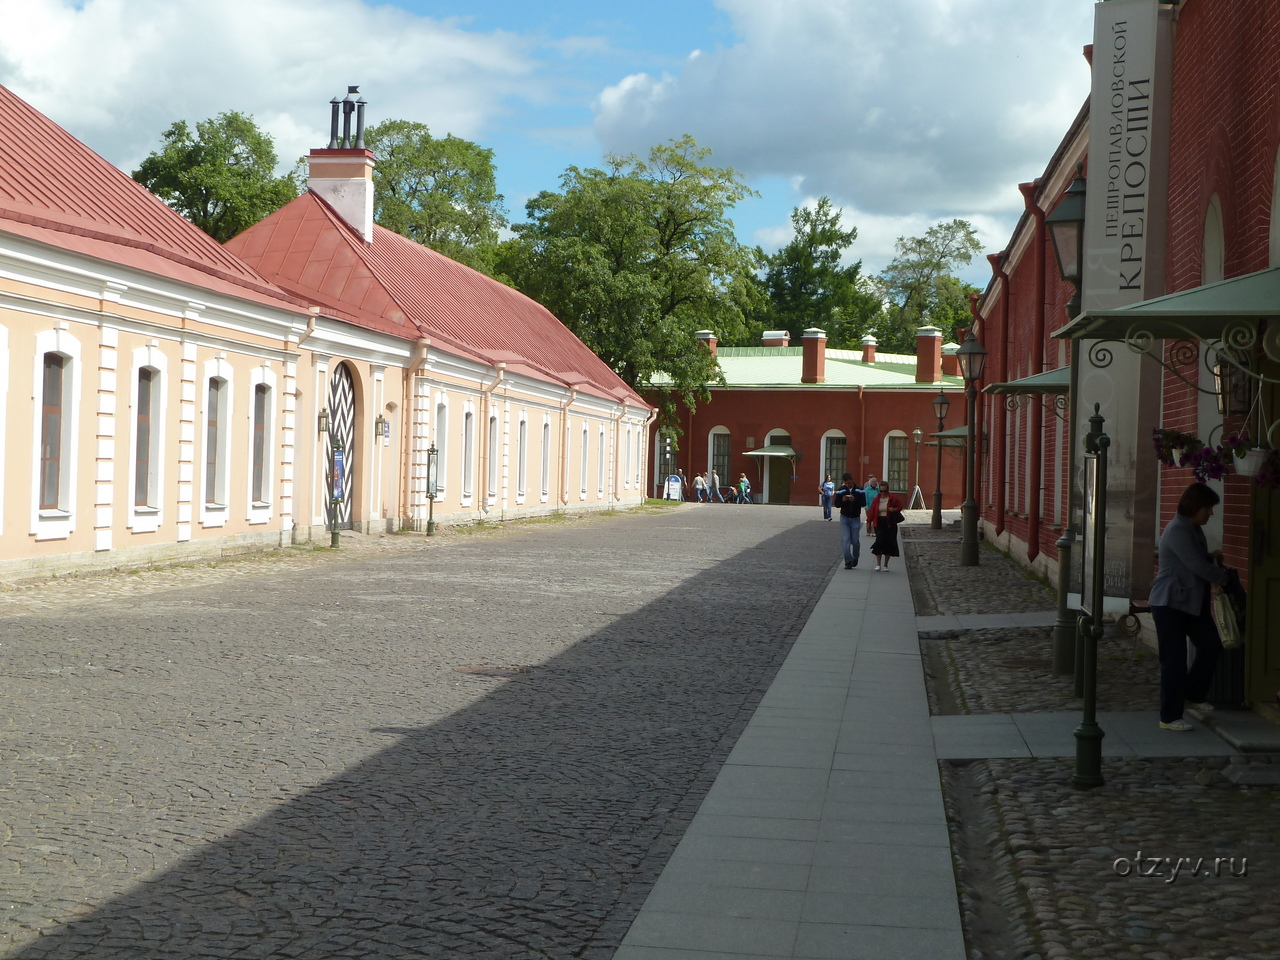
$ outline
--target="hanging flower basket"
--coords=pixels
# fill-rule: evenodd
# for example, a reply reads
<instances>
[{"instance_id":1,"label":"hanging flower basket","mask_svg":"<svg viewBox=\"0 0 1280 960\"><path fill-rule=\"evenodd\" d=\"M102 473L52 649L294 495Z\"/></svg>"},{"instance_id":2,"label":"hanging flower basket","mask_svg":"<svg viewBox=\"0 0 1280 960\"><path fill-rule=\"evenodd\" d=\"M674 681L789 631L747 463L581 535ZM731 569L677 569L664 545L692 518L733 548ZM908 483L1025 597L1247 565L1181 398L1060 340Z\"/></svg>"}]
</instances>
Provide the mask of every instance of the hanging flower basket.
<instances>
[{"instance_id":1,"label":"hanging flower basket","mask_svg":"<svg viewBox=\"0 0 1280 960\"><path fill-rule=\"evenodd\" d=\"M1265 463L1268 456L1272 451L1262 448L1255 447L1245 450L1239 454L1234 468L1237 474L1248 477L1256 477Z\"/></svg>"}]
</instances>

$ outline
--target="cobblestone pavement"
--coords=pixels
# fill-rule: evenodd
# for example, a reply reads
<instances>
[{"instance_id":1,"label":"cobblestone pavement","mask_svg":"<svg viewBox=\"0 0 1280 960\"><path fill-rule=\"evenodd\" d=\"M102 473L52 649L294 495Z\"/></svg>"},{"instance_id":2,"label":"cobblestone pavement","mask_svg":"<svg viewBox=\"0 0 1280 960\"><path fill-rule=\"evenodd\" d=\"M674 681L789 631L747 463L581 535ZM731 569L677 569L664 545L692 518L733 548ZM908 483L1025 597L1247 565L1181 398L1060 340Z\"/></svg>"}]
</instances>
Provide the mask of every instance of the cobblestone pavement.
<instances>
[{"instance_id":1,"label":"cobblestone pavement","mask_svg":"<svg viewBox=\"0 0 1280 960\"><path fill-rule=\"evenodd\" d=\"M1070 786L1075 761L1007 759L941 764L969 954L972 960L1142 957L1146 960L1274 960L1280 956L1280 787L1236 785L1222 775L1229 763L1268 764L1280 757L1104 760L1104 786L1083 792ZM1050 675L1048 630L977 630L947 639L923 639L933 709L950 703L957 712L1048 711L1074 707L1069 682ZM973 613L1055 608L1055 597L1013 562L984 546L978 571L952 563L954 535L915 526L903 530L919 613ZM1154 725L1158 669L1153 655L1127 638L1108 636L1101 642L1099 662L1099 709L1151 709Z\"/></svg>"},{"instance_id":2,"label":"cobblestone pavement","mask_svg":"<svg viewBox=\"0 0 1280 960\"><path fill-rule=\"evenodd\" d=\"M0 955L9 958L184 958L610 957L807 617L838 557L838 533L807 509L686 505L656 513L425 537L349 538L349 549L24 585L4 592L0 620Z\"/></svg>"}]
</instances>

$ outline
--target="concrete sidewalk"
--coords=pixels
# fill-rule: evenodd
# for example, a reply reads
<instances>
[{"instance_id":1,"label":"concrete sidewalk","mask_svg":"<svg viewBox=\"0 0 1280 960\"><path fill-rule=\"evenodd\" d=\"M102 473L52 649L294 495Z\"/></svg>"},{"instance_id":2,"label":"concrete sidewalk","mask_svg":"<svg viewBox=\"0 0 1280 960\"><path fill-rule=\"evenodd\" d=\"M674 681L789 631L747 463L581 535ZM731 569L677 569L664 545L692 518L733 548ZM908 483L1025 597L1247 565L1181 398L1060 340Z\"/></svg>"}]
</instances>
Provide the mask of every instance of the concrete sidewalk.
<instances>
[{"instance_id":1,"label":"concrete sidewalk","mask_svg":"<svg viewBox=\"0 0 1280 960\"><path fill-rule=\"evenodd\" d=\"M615 955L615 960L781 960L882 960L888 956L963 960L965 949L915 619L905 565L881 574L865 563L853 571L838 568L789 655Z\"/></svg>"}]
</instances>

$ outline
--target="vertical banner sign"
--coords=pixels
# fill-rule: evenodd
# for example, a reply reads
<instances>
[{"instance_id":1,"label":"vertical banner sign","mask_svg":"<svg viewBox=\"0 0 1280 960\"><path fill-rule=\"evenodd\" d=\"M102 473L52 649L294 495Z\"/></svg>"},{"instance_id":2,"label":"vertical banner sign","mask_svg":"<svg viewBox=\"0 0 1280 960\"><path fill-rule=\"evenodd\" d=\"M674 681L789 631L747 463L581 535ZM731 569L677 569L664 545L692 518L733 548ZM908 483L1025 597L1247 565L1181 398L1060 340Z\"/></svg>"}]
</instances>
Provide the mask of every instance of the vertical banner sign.
<instances>
[{"instance_id":1,"label":"vertical banner sign","mask_svg":"<svg viewBox=\"0 0 1280 960\"><path fill-rule=\"evenodd\" d=\"M333 451L333 485L332 496L335 501L339 501L343 499L344 479L344 451L340 448L334 448Z\"/></svg>"},{"instance_id":2,"label":"vertical banner sign","mask_svg":"<svg viewBox=\"0 0 1280 960\"><path fill-rule=\"evenodd\" d=\"M1159 7L1157 0L1106 0L1095 5L1084 249L1081 299L1084 314L1107 310L1162 294L1163 265L1156 263L1153 280L1152 258L1163 258L1164 169L1158 161L1168 145L1156 99L1163 89L1157 78ZM1083 426L1097 403L1112 430L1111 469L1106 491L1092 491L1110 501L1106 570L1103 587L1106 610L1127 612L1134 590L1145 590L1133 577L1133 560L1147 532L1135 526L1135 517L1150 515L1136 504L1140 498L1154 495L1140 479L1139 457L1149 457L1149 429L1144 439L1140 422L1142 375L1141 358L1122 344L1088 339L1080 344L1080 366L1071 415ZM1073 592L1081 587L1081 570L1073 575ZM1078 475L1071 480L1080 492L1084 479ZM1077 470L1085 465L1077 450Z\"/></svg>"},{"instance_id":3,"label":"vertical banner sign","mask_svg":"<svg viewBox=\"0 0 1280 960\"><path fill-rule=\"evenodd\" d=\"M1109 309L1145 299L1144 275L1149 255L1160 252L1149 250L1153 149L1153 98L1156 76L1157 0L1108 0L1096 4L1090 106L1090 132L1082 304L1084 312Z\"/></svg>"}]
</instances>

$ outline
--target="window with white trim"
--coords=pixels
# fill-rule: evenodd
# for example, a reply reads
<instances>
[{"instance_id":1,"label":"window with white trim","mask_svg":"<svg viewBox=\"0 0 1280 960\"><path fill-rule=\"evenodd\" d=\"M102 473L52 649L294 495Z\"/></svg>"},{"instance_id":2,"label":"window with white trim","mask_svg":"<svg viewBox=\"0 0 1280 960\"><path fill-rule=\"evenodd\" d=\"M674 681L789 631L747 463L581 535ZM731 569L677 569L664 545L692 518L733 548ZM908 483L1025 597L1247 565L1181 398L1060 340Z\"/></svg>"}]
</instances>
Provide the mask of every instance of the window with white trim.
<instances>
[{"instance_id":1,"label":"window with white trim","mask_svg":"<svg viewBox=\"0 0 1280 960\"><path fill-rule=\"evenodd\" d=\"M581 434L580 465L580 499L586 500L588 484L589 431L585 422L584 422Z\"/></svg>"},{"instance_id":2,"label":"window with white trim","mask_svg":"<svg viewBox=\"0 0 1280 960\"><path fill-rule=\"evenodd\" d=\"M249 467L245 492L249 504L248 518L252 524L270 521L273 511L275 468L274 460L276 415L275 408L276 376L268 367L262 366L254 368L250 378L248 401L248 421L249 433L246 463Z\"/></svg>"},{"instance_id":3,"label":"window with white trim","mask_svg":"<svg viewBox=\"0 0 1280 960\"><path fill-rule=\"evenodd\" d=\"M719 426L712 429L709 436L709 450L708 457L710 470L714 472L722 485L730 483L731 434L727 427Z\"/></svg>"},{"instance_id":4,"label":"window with white trim","mask_svg":"<svg viewBox=\"0 0 1280 960\"><path fill-rule=\"evenodd\" d=\"M39 506L41 510L67 510L63 466L69 446L63 417L68 405L68 394L70 358L58 353L48 352L43 356L42 396L41 407Z\"/></svg>"},{"instance_id":5,"label":"window with white trim","mask_svg":"<svg viewBox=\"0 0 1280 960\"><path fill-rule=\"evenodd\" d=\"M605 430L602 424L599 429L598 434L597 467L597 496L603 496L605 481L605 459L606 439Z\"/></svg>"},{"instance_id":6,"label":"window with white trim","mask_svg":"<svg viewBox=\"0 0 1280 960\"><path fill-rule=\"evenodd\" d=\"M499 483L499 458L500 446L499 421L497 415L490 415L488 422L488 458L487 499L490 503L496 502L496 495Z\"/></svg>"},{"instance_id":7,"label":"window with white trim","mask_svg":"<svg viewBox=\"0 0 1280 960\"><path fill-rule=\"evenodd\" d=\"M526 415L522 413L518 425L517 460L517 494L518 502L522 502L527 493L527 448L528 426Z\"/></svg>"},{"instance_id":8,"label":"window with white trim","mask_svg":"<svg viewBox=\"0 0 1280 960\"><path fill-rule=\"evenodd\" d=\"M445 490L448 476L447 465L448 437L448 404L442 395L436 406L435 419L435 445L437 449L437 495L442 494Z\"/></svg>"},{"instance_id":9,"label":"window with white trim","mask_svg":"<svg viewBox=\"0 0 1280 960\"><path fill-rule=\"evenodd\" d=\"M462 455L463 459L462 470L462 498L467 499L473 497L475 444L475 419L473 411L469 409L464 411Z\"/></svg>"},{"instance_id":10,"label":"window with white trim","mask_svg":"<svg viewBox=\"0 0 1280 960\"><path fill-rule=\"evenodd\" d=\"M632 448L632 426L628 425L626 433L626 441L624 445L624 457L623 480L624 488L630 489L632 470L631 464Z\"/></svg>"},{"instance_id":11,"label":"window with white trim","mask_svg":"<svg viewBox=\"0 0 1280 960\"><path fill-rule=\"evenodd\" d=\"M546 502L549 497L550 479L551 429L549 420L544 418L542 430L541 477L541 502Z\"/></svg>"},{"instance_id":12,"label":"window with white trim","mask_svg":"<svg viewBox=\"0 0 1280 960\"><path fill-rule=\"evenodd\" d=\"M226 504L226 471L228 423L228 409L229 388L227 379L214 376L207 379L205 420L204 503L210 506L221 506Z\"/></svg>"},{"instance_id":13,"label":"window with white trim","mask_svg":"<svg viewBox=\"0 0 1280 960\"><path fill-rule=\"evenodd\" d=\"M30 505L30 531L36 540L62 539L74 532L77 491L78 460L75 454L79 432L81 346L63 324L63 329L49 329L37 334L32 355L33 382L37 385L38 399L32 410Z\"/></svg>"},{"instance_id":14,"label":"window with white trim","mask_svg":"<svg viewBox=\"0 0 1280 960\"><path fill-rule=\"evenodd\" d=\"M134 415L135 438L134 453L134 507L155 509L158 505L159 431L158 403L160 383L160 373L153 366L139 368L137 375Z\"/></svg>"}]
</instances>

